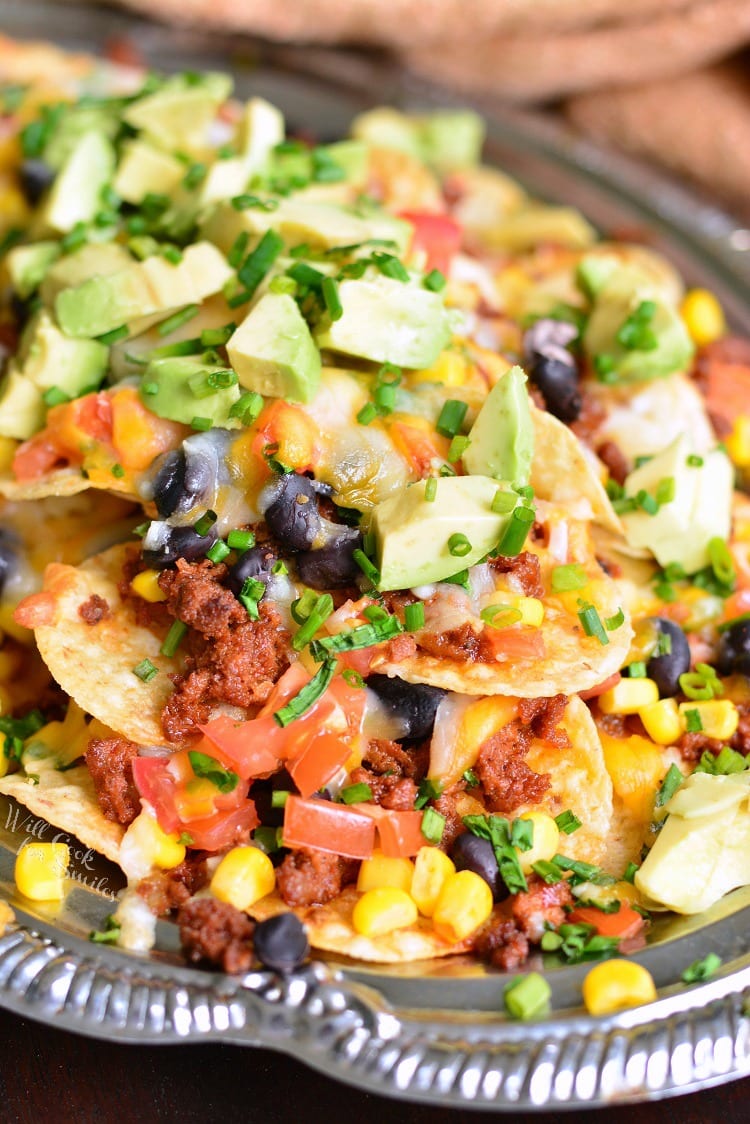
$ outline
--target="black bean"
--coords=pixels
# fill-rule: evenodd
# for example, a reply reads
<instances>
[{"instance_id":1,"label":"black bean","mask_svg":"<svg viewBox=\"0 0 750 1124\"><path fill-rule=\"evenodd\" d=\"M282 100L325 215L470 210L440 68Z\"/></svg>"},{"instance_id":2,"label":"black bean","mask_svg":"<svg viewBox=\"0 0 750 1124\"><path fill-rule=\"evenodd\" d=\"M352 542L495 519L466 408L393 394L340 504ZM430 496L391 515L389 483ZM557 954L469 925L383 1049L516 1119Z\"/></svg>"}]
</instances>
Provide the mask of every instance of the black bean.
<instances>
[{"instance_id":1,"label":"black bean","mask_svg":"<svg viewBox=\"0 0 750 1124\"><path fill-rule=\"evenodd\" d=\"M273 566L278 560L278 556L272 548L265 546L255 546L243 553L230 569L227 580L228 586L236 596L240 594L245 581L250 578L266 582L269 577Z\"/></svg>"},{"instance_id":2,"label":"black bean","mask_svg":"<svg viewBox=\"0 0 750 1124\"><path fill-rule=\"evenodd\" d=\"M175 564L181 558L191 562L203 558L218 536L215 527L210 528L206 535L201 536L189 525L179 527L168 527L153 546L148 544L148 533L144 541L142 556L143 560L148 567L155 569L165 569Z\"/></svg>"},{"instance_id":3,"label":"black bean","mask_svg":"<svg viewBox=\"0 0 750 1124\"><path fill-rule=\"evenodd\" d=\"M27 159L22 162L19 172L19 177L23 193L29 203L33 206L39 203L44 193L52 183L56 176L55 170L42 160L36 159Z\"/></svg>"},{"instance_id":4,"label":"black bean","mask_svg":"<svg viewBox=\"0 0 750 1124\"><path fill-rule=\"evenodd\" d=\"M422 684L413 684L399 678L376 674L369 677L366 684L403 726L403 731L400 736L406 738L425 739L432 735L437 707L446 692L442 689Z\"/></svg>"},{"instance_id":5,"label":"black bean","mask_svg":"<svg viewBox=\"0 0 750 1124\"><path fill-rule=\"evenodd\" d=\"M725 675L736 673L750 676L750 619L744 619L736 622L721 635L718 651L717 668L720 674Z\"/></svg>"},{"instance_id":6,"label":"black bean","mask_svg":"<svg viewBox=\"0 0 750 1124\"><path fill-rule=\"evenodd\" d=\"M288 973L299 967L309 954L310 949L305 927L293 912L285 912L256 924L253 940L255 954L263 966L277 972Z\"/></svg>"},{"instance_id":7,"label":"black bean","mask_svg":"<svg viewBox=\"0 0 750 1124\"><path fill-rule=\"evenodd\" d=\"M670 651L662 655L652 656L647 663L647 676L656 682L661 697L671 697L679 691L679 677L690 669L691 655L687 639L682 629L675 623L665 618L654 618L653 622L661 635L669 637Z\"/></svg>"},{"instance_id":8,"label":"black bean","mask_svg":"<svg viewBox=\"0 0 750 1124\"><path fill-rule=\"evenodd\" d=\"M176 514L186 515L202 500L208 499L214 488L214 467L205 456L193 451L188 452L181 448L165 453L156 463L156 474L153 479L154 501L159 514L163 519Z\"/></svg>"},{"instance_id":9,"label":"black bean","mask_svg":"<svg viewBox=\"0 0 750 1124\"><path fill-rule=\"evenodd\" d=\"M281 544L291 550L309 550L320 532L321 522L317 504L316 491L311 481L307 477L293 473L289 473L280 477L274 489L274 497L271 503L266 509L264 517L270 531Z\"/></svg>"},{"instance_id":10,"label":"black bean","mask_svg":"<svg viewBox=\"0 0 750 1124\"><path fill-rule=\"evenodd\" d=\"M11 534L0 527L0 594L4 586L16 564L17 560L17 550Z\"/></svg>"},{"instance_id":11,"label":"black bean","mask_svg":"<svg viewBox=\"0 0 750 1124\"><path fill-rule=\"evenodd\" d=\"M297 569L302 582L314 589L323 590L334 588L341 588L355 583L361 571L353 557L353 552L357 549L361 549L363 541L361 533L353 529L341 527L342 534L321 548L300 553L296 558Z\"/></svg>"},{"instance_id":12,"label":"black bean","mask_svg":"<svg viewBox=\"0 0 750 1124\"><path fill-rule=\"evenodd\" d=\"M489 840L478 837L467 831L458 836L453 844L450 856L458 870L469 870L479 875L488 885L492 892L494 901L498 902L505 899L509 892L500 874L493 847Z\"/></svg>"},{"instance_id":13,"label":"black bean","mask_svg":"<svg viewBox=\"0 0 750 1124\"><path fill-rule=\"evenodd\" d=\"M578 419L582 409L582 398L579 387L576 368L571 359L571 364L543 355L535 357L528 370L529 377L542 393L548 411L566 424Z\"/></svg>"}]
</instances>

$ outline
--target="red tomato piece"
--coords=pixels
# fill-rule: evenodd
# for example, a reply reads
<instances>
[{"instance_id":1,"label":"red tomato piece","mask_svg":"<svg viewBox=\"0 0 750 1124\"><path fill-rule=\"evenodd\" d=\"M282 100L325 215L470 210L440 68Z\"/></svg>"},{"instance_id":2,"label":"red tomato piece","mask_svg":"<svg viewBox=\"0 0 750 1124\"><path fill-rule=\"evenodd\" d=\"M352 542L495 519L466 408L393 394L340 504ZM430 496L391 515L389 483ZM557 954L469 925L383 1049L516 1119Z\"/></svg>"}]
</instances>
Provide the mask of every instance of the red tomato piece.
<instances>
[{"instance_id":1,"label":"red tomato piece","mask_svg":"<svg viewBox=\"0 0 750 1124\"><path fill-rule=\"evenodd\" d=\"M206 737L205 752L215 754L225 766L234 770L244 779L272 774L278 770L280 764L279 756L274 747L274 732L283 732L272 716L239 723L224 714L204 725L199 727Z\"/></svg>"},{"instance_id":2,"label":"red tomato piece","mask_svg":"<svg viewBox=\"0 0 750 1124\"><path fill-rule=\"evenodd\" d=\"M421 826L423 815L423 811L390 811L377 822L379 836L380 848L385 856L390 858L415 856L427 842L421 830Z\"/></svg>"},{"instance_id":3,"label":"red tomato piece","mask_svg":"<svg viewBox=\"0 0 750 1124\"><path fill-rule=\"evenodd\" d=\"M252 800L244 800L240 806L231 810L218 811L213 815L200 820L195 820L183 828L192 839L190 846L200 850L219 851L247 841L250 832L258 826L259 820Z\"/></svg>"},{"instance_id":4,"label":"red tomato piece","mask_svg":"<svg viewBox=\"0 0 750 1124\"><path fill-rule=\"evenodd\" d=\"M600 683L587 690L579 692L579 697L584 700L596 697L613 687L617 684L622 677L620 672L615 672Z\"/></svg>"},{"instance_id":5,"label":"red tomato piece","mask_svg":"<svg viewBox=\"0 0 750 1124\"><path fill-rule=\"evenodd\" d=\"M567 916L566 921L573 924L585 924L594 926L599 935L624 939L629 939L637 935L644 926L645 921L642 915L625 903L621 901L619 911L615 913L605 913L593 907L578 907Z\"/></svg>"},{"instance_id":6,"label":"red tomato piece","mask_svg":"<svg viewBox=\"0 0 750 1124\"><path fill-rule=\"evenodd\" d=\"M136 757L132 763L132 771L135 784L141 797L150 804L162 829L167 832L177 832L180 823L175 804L177 785L174 777L168 770L169 758L158 758Z\"/></svg>"},{"instance_id":7,"label":"red tomato piece","mask_svg":"<svg viewBox=\"0 0 750 1124\"><path fill-rule=\"evenodd\" d=\"M288 771L302 797L310 797L331 779L348 759L351 753L351 747L339 738L331 734L323 733L311 739L307 747L288 764Z\"/></svg>"},{"instance_id":8,"label":"red tomato piece","mask_svg":"<svg viewBox=\"0 0 750 1124\"><path fill-rule=\"evenodd\" d=\"M444 275L449 273L452 259L461 247L463 233L462 228L456 220L445 214L418 212L402 212L399 216L412 224L414 230L411 246L412 252L416 250L424 251L427 256L425 270L439 269Z\"/></svg>"},{"instance_id":9,"label":"red tomato piece","mask_svg":"<svg viewBox=\"0 0 750 1124\"><path fill-rule=\"evenodd\" d=\"M496 657L512 659L533 659L544 658L546 654L546 648L544 638L541 630L536 628L516 628L496 629L490 626L483 629L483 635L490 643Z\"/></svg>"},{"instance_id":10,"label":"red tomato piece","mask_svg":"<svg viewBox=\"0 0 750 1124\"><path fill-rule=\"evenodd\" d=\"M296 847L307 847L356 859L370 858L374 848L375 825L372 819L352 811L349 807L320 799L307 799L289 795L285 808L283 835L285 845Z\"/></svg>"}]
</instances>

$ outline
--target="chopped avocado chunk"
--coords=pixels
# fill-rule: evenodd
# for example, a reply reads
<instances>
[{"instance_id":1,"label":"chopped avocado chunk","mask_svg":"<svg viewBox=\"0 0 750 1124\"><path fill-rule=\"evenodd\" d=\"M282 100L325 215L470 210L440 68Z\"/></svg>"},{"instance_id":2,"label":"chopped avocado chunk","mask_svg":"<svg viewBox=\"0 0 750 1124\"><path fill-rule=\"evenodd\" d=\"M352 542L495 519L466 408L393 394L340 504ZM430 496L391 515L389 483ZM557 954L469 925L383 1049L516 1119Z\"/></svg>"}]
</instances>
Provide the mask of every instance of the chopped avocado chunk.
<instances>
[{"instance_id":1,"label":"chopped avocado chunk","mask_svg":"<svg viewBox=\"0 0 750 1124\"><path fill-rule=\"evenodd\" d=\"M41 310L30 322L23 334L18 356L18 362L21 373L42 391L56 387L71 397L75 397L88 390L97 388L106 373L109 349L103 344L94 340L71 338L58 328L47 310Z\"/></svg>"},{"instance_id":2,"label":"chopped avocado chunk","mask_svg":"<svg viewBox=\"0 0 750 1124\"><path fill-rule=\"evenodd\" d=\"M534 432L526 386L526 374L516 365L498 380L483 404L469 434L469 444L462 458L465 470L472 475L483 475L511 481L517 485L528 484L534 448Z\"/></svg>"},{"instance_id":3,"label":"chopped avocado chunk","mask_svg":"<svg viewBox=\"0 0 750 1124\"><path fill-rule=\"evenodd\" d=\"M319 347L381 363L389 362L402 367L418 369L432 366L451 339L450 319L441 295L415 285L380 275L366 279L342 281L339 287L339 295L343 313L337 321L323 320L316 336Z\"/></svg>"},{"instance_id":4,"label":"chopped avocado chunk","mask_svg":"<svg viewBox=\"0 0 750 1124\"><path fill-rule=\"evenodd\" d=\"M54 128L50 129L42 154L45 163L55 170L61 169L83 136L95 132L114 142L120 126L116 103L108 105L87 106L83 105L66 105L63 112L56 116Z\"/></svg>"},{"instance_id":5,"label":"chopped avocado chunk","mask_svg":"<svg viewBox=\"0 0 750 1124\"><path fill-rule=\"evenodd\" d=\"M43 241L15 247L6 255L5 265L13 288L21 299L26 299L35 291L42 282L50 266L60 255L60 244L55 241Z\"/></svg>"},{"instance_id":6,"label":"chopped avocado chunk","mask_svg":"<svg viewBox=\"0 0 750 1124\"><path fill-rule=\"evenodd\" d=\"M631 547L650 549L662 567L675 562L683 566L687 573L692 573L709 564L708 543L715 537L726 539L730 532L733 473L731 463L725 453L717 449L702 455L702 464L696 465L690 462L691 449L687 438L682 434L673 443L630 474L625 481L625 495L636 503L635 510L622 512L621 516L627 542ZM637 497L655 497L662 481L667 481L674 498L660 504L654 514L649 514ZM646 499L646 505L655 506Z\"/></svg>"},{"instance_id":7,"label":"chopped avocado chunk","mask_svg":"<svg viewBox=\"0 0 750 1124\"><path fill-rule=\"evenodd\" d=\"M105 276L94 276L76 286L64 289L57 295L55 306L58 322L68 335L79 337L97 337L126 323L132 335L144 330L153 322L153 317L190 304L198 304L205 298L219 291L233 273L220 251L206 241L187 246L179 263L173 264L160 257L152 257Z\"/></svg>"},{"instance_id":8,"label":"chopped avocado chunk","mask_svg":"<svg viewBox=\"0 0 750 1124\"><path fill-rule=\"evenodd\" d=\"M60 233L68 232L79 222L89 222L101 208L101 191L111 179L115 165L115 154L111 141L97 130L81 135L59 172L41 209L41 222L44 227Z\"/></svg>"},{"instance_id":9,"label":"chopped avocado chunk","mask_svg":"<svg viewBox=\"0 0 750 1124\"><path fill-rule=\"evenodd\" d=\"M0 436L24 440L28 439L43 426L46 408L41 391L29 380L25 378L15 365L10 363L0 385Z\"/></svg>"},{"instance_id":10,"label":"chopped avocado chunk","mask_svg":"<svg viewBox=\"0 0 750 1124\"><path fill-rule=\"evenodd\" d=\"M206 204L238 195L244 191L252 175L261 170L275 146L284 140L284 119L280 111L262 98L252 98L245 105L235 140L237 155L224 160L217 160L209 169L201 188L201 204Z\"/></svg>"},{"instance_id":11,"label":"chopped avocado chunk","mask_svg":"<svg viewBox=\"0 0 750 1124\"><path fill-rule=\"evenodd\" d=\"M406 115L390 108L377 108L359 116L353 123L352 132L354 137L375 146L398 149L426 162L442 172L473 165L479 162L485 131L481 116L467 110L441 110L425 115Z\"/></svg>"},{"instance_id":12,"label":"chopped avocado chunk","mask_svg":"<svg viewBox=\"0 0 750 1124\"><path fill-rule=\"evenodd\" d=\"M241 424L228 413L241 394L237 381L228 386L220 385L228 380L232 373L223 368L206 364L194 357L171 357L151 360L143 375L139 392L144 405L157 416L190 425L195 417L208 418L214 427L235 428Z\"/></svg>"},{"instance_id":13,"label":"chopped avocado chunk","mask_svg":"<svg viewBox=\"0 0 750 1124\"><path fill-rule=\"evenodd\" d=\"M287 294L269 292L263 295L227 343L227 353L243 387L269 397L282 397L298 401L309 402L314 397L320 381L321 359L306 323L292 297Z\"/></svg>"},{"instance_id":14,"label":"chopped avocado chunk","mask_svg":"<svg viewBox=\"0 0 750 1124\"><path fill-rule=\"evenodd\" d=\"M46 306L52 306L59 292L67 288L79 285L93 276L105 276L127 267L132 263L132 258L126 249L117 242L88 243L73 253L67 254L57 260L48 270L40 288L40 295Z\"/></svg>"},{"instance_id":15,"label":"chopped avocado chunk","mask_svg":"<svg viewBox=\"0 0 750 1124\"><path fill-rule=\"evenodd\" d=\"M192 75L176 75L166 80L157 91L132 103L122 115L125 123L138 130L155 143L168 151L183 151L189 154L201 155L206 151L208 128L221 104L226 101L231 92L232 82L229 76L209 71L195 81Z\"/></svg>"},{"instance_id":16,"label":"chopped avocado chunk","mask_svg":"<svg viewBox=\"0 0 750 1124\"><path fill-rule=\"evenodd\" d=\"M113 183L114 190L128 203L138 204L150 193L171 195L180 184L185 174L185 165L181 161L144 140L134 139L123 144L122 154Z\"/></svg>"},{"instance_id":17,"label":"chopped avocado chunk","mask_svg":"<svg viewBox=\"0 0 750 1124\"><path fill-rule=\"evenodd\" d=\"M377 554L376 564L380 574L379 588L383 590L405 589L442 580L478 562L497 546L512 513L495 514L491 508L499 489L513 494L511 487L485 475L439 478L434 501L425 497L426 480L409 485L374 508L372 526L376 538ZM463 535L470 548L461 554L450 553L449 541L453 535Z\"/></svg>"},{"instance_id":18,"label":"chopped avocado chunk","mask_svg":"<svg viewBox=\"0 0 750 1124\"><path fill-rule=\"evenodd\" d=\"M647 381L686 369L691 361L694 349L689 334L676 306L665 298L639 270L629 267L614 269L595 291L593 307L583 335L583 348L602 379L616 383ZM602 278L587 267L587 283L597 285Z\"/></svg>"}]
</instances>

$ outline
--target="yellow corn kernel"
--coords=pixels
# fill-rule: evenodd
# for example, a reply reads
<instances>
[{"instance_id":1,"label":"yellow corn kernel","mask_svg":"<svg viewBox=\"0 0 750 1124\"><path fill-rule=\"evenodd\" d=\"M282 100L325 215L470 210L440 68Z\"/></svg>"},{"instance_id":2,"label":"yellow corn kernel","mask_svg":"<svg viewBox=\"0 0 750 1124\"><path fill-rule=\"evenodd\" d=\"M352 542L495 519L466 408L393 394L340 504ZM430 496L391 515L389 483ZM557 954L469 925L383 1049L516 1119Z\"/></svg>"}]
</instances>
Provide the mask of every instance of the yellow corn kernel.
<instances>
[{"instance_id":1,"label":"yellow corn kernel","mask_svg":"<svg viewBox=\"0 0 750 1124\"><path fill-rule=\"evenodd\" d=\"M152 569L148 569L141 572L134 577L131 582L131 587L136 594L145 600L152 603L161 602L166 600L166 595L160 587L158 583L160 572Z\"/></svg>"},{"instance_id":2,"label":"yellow corn kernel","mask_svg":"<svg viewBox=\"0 0 750 1124\"><path fill-rule=\"evenodd\" d=\"M15 440L3 435L0 439L0 471L6 472L10 470L13 460L16 451L19 443Z\"/></svg>"},{"instance_id":3,"label":"yellow corn kernel","mask_svg":"<svg viewBox=\"0 0 750 1124\"><path fill-rule=\"evenodd\" d=\"M702 732L712 738L724 741L729 740L737 730L739 722L739 715L736 705L728 699L706 701L688 701L679 705L679 712L683 730L687 729L687 712L697 711L700 718Z\"/></svg>"},{"instance_id":4,"label":"yellow corn kernel","mask_svg":"<svg viewBox=\"0 0 750 1124\"><path fill-rule=\"evenodd\" d=\"M356 932L367 937L377 937L414 924L418 917L417 905L405 890L391 887L382 887L368 890L357 902L353 909L352 923Z\"/></svg>"},{"instance_id":5,"label":"yellow corn kernel","mask_svg":"<svg viewBox=\"0 0 750 1124\"><path fill-rule=\"evenodd\" d=\"M650 738L657 744L666 746L675 744L683 732L684 727L680 720L678 706L676 700L672 698L668 698L641 708L638 714Z\"/></svg>"},{"instance_id":6,"label":"yellow corn kernel","mask_svg":"<svg viewBox=\"0 0 750 1124\"><path fill-rule=\"evenodd\" d=\"M126 834L128 838L133 844L144 863L159 869L171 869L179 864L185 859L186 851L185 845L179 842L179 836L175 833L168 833L163 830L153 815L146 811L142 811L129 827Z\"/></svg>"},{"instance_id":7,"label":"yellow corn kernel","mask_svg":"<svg viewBox=\"0 0 750 1124\"><path fill-rule=\"evenodd\" d=\"M269 857L257 847L249 846L234 847L223 857L212 878L210 885L211 893L220 900L231 905L240 910L245 910L275 889L275 873L273 865Z\"/></svg>"},{"instance_id":8,"label":"yellow corn kernel","mask_svg":"<svg viewBox=\"0 0 750 1124\"><path fill-rule=\"evenodd\" d=\"M432 367L413 372L410 380L415 383L434 382L453 387L465 385L467 374L468 360L460 351L449 349L443 351L436 362Z\"/></svg>"},{"instance_id":9,"label":"yellow corn kernel","mask_svg":"<svg viewBox=\"0 0 750 1124\"><path fill-rule=\"evenodd\" d=\"M455 866L451 859L437 847L427 846L421 848L416 857L410 891L411 896L416 903L420 913L427 917L432 917L440 894L446 879L455 873Z\"/></svg>"},{"instance_id":10,"label":"yellow corn kernel","mask_svg":"<svg viewBox=\"0 0 750 1124\"><path fill-rule=\"evenodd\" d=\"M19 892L29 899L37 901L49 901L63 899L65 891L65 884L70 857L69 846L61 843L28 843L18 854L15 865L15 880Z\"/></svg>"},{"instance_id":11,"label":"yellow corn kernel","mask_svg":"<svg viewBox=\"0 0 750 1124\"><path fill-rule=\"evenodd\" d=\"M644 967L633 961L621 959L613 959L596 965L587 975L582 986L584 1004L591 1015L606 1015L628 1007L633 1007L656 1000L656 990L652 976Z\"/></svg>"},{"instance_id":12,"label":"yellow corn kernel","mask_svg":"<svg viewBox=\"0 0 750 1124\"><path fill-rule=\"evenodd\" d=\"M725 444L729 455L734 464L742 468L750 467L750 415L740 415L735 420L731 434L725 438Z\"/></svg>"},{"instance_id":13,"label":"yellow corn kernel","mask_svg":"<svg viewBox=\"0 0 750 1124\"><path fill-rule=\"evenodd\" d=\"M409 858L390 858L375 850L371 858L364 860L361 864L357 882L357 889L361 894L373 889L388 887L402 889L408 893L411 887L414 865Z\"/></svg>"},{"instance_id":14,"label":"yellow corn kernel","mask_svg":"<svg viewBox=\"0 0 750 1124\"><path fill-rule=\"evenodd\" d=\"M649 739L636 735L621 739L612 737L600 730L600 735L607 771L611 779L614 790L631 813L646 822L650 819L654 796L664 775L665 770L662 749Z\"/></svg>"},{"instance_id":15,"label":"yellow corn kernel","mask_svg":"<svg viewBox=\"0 0 750 1124\"><path fill-rule=\"evenodd\" d=\"M493 902L492 893L487 883L477 874L468 870L462 870L448 877L445 882L438 898L433 915L433 925L437 933L446 940L452 943L465 939L487 920L492 912Z\"/></svg>"},{"instance_id":16,"label":"yellow corn kernel","mask_svg":"<svg viewBox=\"0 0 750 1124\"><path fill-rule=\"evenodd\" d=\"M658 687L653 680L646 678L622 678L611 688L599 696L598 701L600 710L605 714L620 714L625 715L638 713L642 708L658 701L659 697Z\"/></svg>"},{"instance_id":17,"label":"yellow corn kernel","mask_svg":"<svg viewBox=\"0 0 750 1124\"><path fill-rule=\"evenodd\" d=\"M531 873L533 863L541 861L550 861L558 851L560 834L559 829L553 818L545 813L536 811L523 814L520 818L533 824L533 836L532 847L526 851L519 851L518 856L520 865L524 873Z\"/></svg>"},{"instance_id":18,"label":"yellow corn kernel","mask_svg":"<svg viewBox=\"0 0 750 1124\"><path fill-rule=\"evenodd\" d=\"M691 289L686 294L681 307L681 314L693 342L699 347L717 340L726 334L727 326L721 305L713 293L705 289Z\"/></svg>"},{"instance_id":19,"label":"yellow corn kernel","mask_svg":"<svg viewBox=\"0 0 750 1124\"><path fill-rule=\"evenodd\" d=\"M521 613L521 623L527 625L535 627L540 627L544 619L545 611L543 603L539 599L532 597L521 597L515 602L515 606Z\"/></svg>"}]
</instances>

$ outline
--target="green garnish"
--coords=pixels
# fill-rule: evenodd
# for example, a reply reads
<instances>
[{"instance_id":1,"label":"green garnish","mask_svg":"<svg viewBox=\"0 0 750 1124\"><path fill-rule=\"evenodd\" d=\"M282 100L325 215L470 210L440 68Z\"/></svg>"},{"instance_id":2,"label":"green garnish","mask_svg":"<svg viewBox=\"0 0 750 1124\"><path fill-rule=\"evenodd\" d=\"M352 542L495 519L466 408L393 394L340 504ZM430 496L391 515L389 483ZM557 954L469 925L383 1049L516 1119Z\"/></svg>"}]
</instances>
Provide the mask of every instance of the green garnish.
<instances>
[{"instance_id":1,"label":"green garnish","mask_svg":"<svg viewBox=\"0 0 750 1124\"><path fill-rule=\"evenodd\" d=\"M555 566L551 575L551 587L552 593L557 593L573 591L581 589L587 585L589 580L582 564L578 563Z\"/></svg>"},{"instance_id":2,"label":"green garnish","mask_svg":"<svg viewBox=\"0 0 750 1124\"><path fill-rule=\"evenodd\" d=\"M172 657L176 652L188 630L188 626L178 619L175 619L172 623L160 649L161 654L168 657Z\"/></svg>"},{"instance_id":3,"label":"green garnish","mask_svg":"<svg viewBox=\"0 0 750 1124\"><path fill-rule=\"evenodd\" d=\"M421 822L421 833L428 842L434 845L438 844L441 840L444 832L446 821L446 817L432 807L428 807L424 810Z\"/></svg>"},{"instance_id":4,"label":"green garnish","mask_svg":"<svg viewBox=\"0 0 750 1124\"><path fill-rule=\"evenodd\" d=\"M667 772L656 797L655 804L657 808L662 807L668 802L683 782L684 778L682 773L676 765L672 764Z\"/></svg>"},{"instance_id":5,"label":"green garnish","mask_svg":"<svg viewBox=\"0 0 750 1124\"><path fill-rule=\"evenodd\" d=\"M551 996L551 990L550 986L543 976L535 971L515 977L504 987L503 999L506 1010L511 1017L515 1019L525 1021L547 1013Z\"/></svg>"},{"instance_id":6,"label":"green garnish","mask_svg":"<svg viewBox=\"0 0 750 1124\"><path fill-rule=\"evenodd\" d=\"M716 953L709 953L704 958L694 961L681 975L682 981L689 984L706 980L713 976L721 966L723 960Z\"/></svg>"},{"instance_id":7,"label":"green garnish","mask_svg":"<svg viewBox=\"0 0 750 1124\"><path fill-rule=\"evenodd\" d=\"M609 644L609 640L597 609L594 605L579 600L579 607L578 616L585 634L590 637L595 637L602 646Z\"/></svg>"},{"instance_id":8,"label":"green garnish","mask_svg":"<svg viewBox=\"0 0 750 1124\"><path fill-rule=\"evenodd\" d=\"M335 674L337 663L336 658L330 658L325 660L313 678L283 707L278 711L274 712L274 717L280 726L285 727L312 707L324 693L330 684Z\"/></svg>"},{"instance_id":9,"label":"green garnish","mask_svg":"<svg viewBox=\"0 0 750 1124\"><path fill-rule=\"evenodd\" d=\"M227 769L216 759L206 754L191 749L188 753L188 757L195 776L210 781L223 795L233 792L239 781L239 775Z\"/></svg>"},{"instance_id":10,"label":"green garnish","mask_svg":"<svg viewBox=\"0 0 750 1124\"><path fill-rule=\"evenodd\" d=\"M158 669L149 658L145 658L132 668L134 674L145 683L150 682L158 673Z\"/></svg>"},{"instance_id":11,"label":"green garnish","mask_svg":"<svg viewBox=\"0 0 750 1124\"><path fill-rule=\"evenodd\" d=\"M571 810L567 810L555 817L555 822L559 830L566 835L572 834L581 827L581 821Z\"/></svg>"},{"instance_id":12,"label":"green garnish","mask_svg":"<svg viewBox=\"0 0 750 1124\"><path fill-rule=\"evenodd\" d=\"M359 783L342 788L340 792L340 801L348 805L358 803L373 801L373 794L371 786L365 783Z\"/></svg>"}]
</instances>

